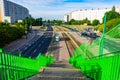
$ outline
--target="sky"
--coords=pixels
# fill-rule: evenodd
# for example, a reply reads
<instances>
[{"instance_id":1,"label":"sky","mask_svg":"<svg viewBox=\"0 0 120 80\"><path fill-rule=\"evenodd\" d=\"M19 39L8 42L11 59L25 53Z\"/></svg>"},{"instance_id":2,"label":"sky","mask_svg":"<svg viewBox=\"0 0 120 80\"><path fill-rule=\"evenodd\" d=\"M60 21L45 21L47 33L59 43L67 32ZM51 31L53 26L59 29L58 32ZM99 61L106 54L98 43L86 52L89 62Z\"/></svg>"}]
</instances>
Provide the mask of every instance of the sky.
<instances>
[{"instance_id":1,"label":"sky","mask_svg":"<svg viewBox=\"0 0 120 80\"><path fill-rule=\"evenodd\" d=\"M41 17L45 20L51 19L49 20L58 19L63 19L64 15L72 11L78 10L81 9L90 9L94 8L92 9L102 8L100 9L105 8L110 8L114 5L115 6L120 6L120 0L8 0L14 2L23 6L27 8L28 8L29 12L32 16L32 17L37 18Z\"/></svg>"}]
</instances>

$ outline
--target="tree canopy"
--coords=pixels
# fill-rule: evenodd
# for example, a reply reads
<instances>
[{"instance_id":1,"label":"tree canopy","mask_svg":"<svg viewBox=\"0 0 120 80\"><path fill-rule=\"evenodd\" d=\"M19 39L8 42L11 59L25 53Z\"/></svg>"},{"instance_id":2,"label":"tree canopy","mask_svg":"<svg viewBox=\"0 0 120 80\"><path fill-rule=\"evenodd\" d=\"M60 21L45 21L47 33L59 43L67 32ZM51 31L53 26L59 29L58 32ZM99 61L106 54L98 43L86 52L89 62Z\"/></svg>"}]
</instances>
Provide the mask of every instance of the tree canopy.
<instances>
[{"instance_id":1,"label":"tree canopy","mask_svg":"<svg viewBox=\"0 0 120 80\"><path fill-rule=\"evenodd\" d=\"M106 26L106 32L110 30L119 24L120 24L120 18L117 18L107 21ZM101 31L103 30L104 25L102 24L98 26L98 30Z\"/></svg>"},{"instance_id":2,"label":"tree canopy","mask_svg":"<svg viewBox=\"0 0 120 80\"><path fill-rule=\"evenodd\" d=\"M96 19L92 21L92 26L96 26L96 25L100 24L99 20Z\"/></svg>"},{"instance_id":3,"label":"tree canopy","mask_svg":"<svg viewBox=\"0 0 120 80\"><path fill-rule=\"evenodd\" d=\"M106 20L108 21L112 19L114 19L120 17L120 14L119 13L115 11L115 6L113 6L112 10L105 13L107 16ZM104 18L103 17L103 19L104 19Z\"/></svg>"}]
</instances>

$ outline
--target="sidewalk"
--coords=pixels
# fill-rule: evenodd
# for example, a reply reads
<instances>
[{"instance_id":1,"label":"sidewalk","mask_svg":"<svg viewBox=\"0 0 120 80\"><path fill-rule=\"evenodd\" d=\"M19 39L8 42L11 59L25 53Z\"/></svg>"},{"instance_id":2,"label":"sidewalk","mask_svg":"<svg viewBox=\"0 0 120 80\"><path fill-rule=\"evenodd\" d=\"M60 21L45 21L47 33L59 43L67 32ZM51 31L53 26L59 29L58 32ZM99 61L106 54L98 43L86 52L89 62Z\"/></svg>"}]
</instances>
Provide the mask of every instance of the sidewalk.
<instances>
[{"instance_id":1,"label":"sidewalk","mask_svg":"<svg viewBox=\"0 0 120 80\"><path fill-rule=\"evenodd\" d=\"M23 36L22 38L12 42L4 47L3 49L6 51L14 51L18 50L22 47L28 44L29 44L29 42L33 39L35 39L36 35L37 37L36 33L32 32L34 33L30 33L27 35L27 39L26 36Z\"/></svg>"}]
</instances>

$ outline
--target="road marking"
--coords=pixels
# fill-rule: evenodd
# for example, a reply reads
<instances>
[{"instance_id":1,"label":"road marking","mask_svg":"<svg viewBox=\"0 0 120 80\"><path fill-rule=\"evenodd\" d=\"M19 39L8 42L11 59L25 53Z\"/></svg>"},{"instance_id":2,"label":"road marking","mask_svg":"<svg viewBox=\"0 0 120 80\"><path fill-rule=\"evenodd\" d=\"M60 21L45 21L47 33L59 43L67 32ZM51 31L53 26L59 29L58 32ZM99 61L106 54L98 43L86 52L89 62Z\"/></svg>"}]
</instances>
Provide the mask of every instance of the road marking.
<instances>
[{"instance_id":1,"label":"road marking","mask_svg":"<svg viewBox=\"0 0 120 80\"><path fill-rule=\"evenodd\" d=\"M34 53L38 50L36 48L33 53Z\"/></svg>"}]
</instances>

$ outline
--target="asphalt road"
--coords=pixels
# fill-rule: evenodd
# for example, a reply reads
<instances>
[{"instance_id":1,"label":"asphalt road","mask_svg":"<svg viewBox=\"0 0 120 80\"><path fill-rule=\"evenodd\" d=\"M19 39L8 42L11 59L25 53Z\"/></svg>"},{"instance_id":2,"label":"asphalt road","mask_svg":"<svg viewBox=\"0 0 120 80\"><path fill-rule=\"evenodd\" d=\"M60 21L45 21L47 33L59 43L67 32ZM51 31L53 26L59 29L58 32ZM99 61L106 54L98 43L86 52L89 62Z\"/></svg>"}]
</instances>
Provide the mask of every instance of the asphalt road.
<instances>
[{"instance_id":1,"label":"asphalt road","mask_svg":"<svg viewBox=\"0 0 120 80\"><path fill-rule=\"evenodd\" d=\"M46 29L48 30L40 37L38 34L37 38L33 38L35 39L33 42L29 43L27 47L23 48L23 50L21 50L21 55L24 57L30 57L35 58L40 54L38 53L45 54L47 51L49 46L52 39L53 32L51 31L53 30L50 26Z\"/></svg>"}]
</instances>

